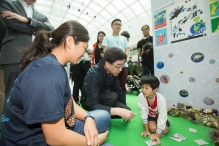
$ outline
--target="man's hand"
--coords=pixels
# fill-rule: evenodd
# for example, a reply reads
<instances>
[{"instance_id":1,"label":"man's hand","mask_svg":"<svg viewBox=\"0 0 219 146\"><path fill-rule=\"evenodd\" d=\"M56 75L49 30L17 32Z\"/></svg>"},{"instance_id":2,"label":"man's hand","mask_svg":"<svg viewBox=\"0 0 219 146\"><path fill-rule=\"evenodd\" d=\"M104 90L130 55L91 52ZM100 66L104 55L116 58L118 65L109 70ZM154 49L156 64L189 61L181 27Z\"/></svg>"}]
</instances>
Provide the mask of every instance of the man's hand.
<instances>
[{"instance_id":1,"label":"man's hand","mask_svg":"<svg viewBox=\"0 0 219 146\"><path fill-rule=\"evenodd\" d=\"M126 120L130 120L130 119L134 118L135 115L136 114L131 111L126 109L120 108L119 107L118 114L118 115L122 117L122 118Z\"/></svg>"},{"instance_id":2,"label":"man's hand","mask_svg":"<svg viewBox=\"0 0 219 146\"><path fill-rule=\"evenodd\" d=\"M46 22L43 23L50 26L52 26L50 23Z\"/></svg>"},{"instance_id":3,"label":"man's hand","mask_svg":"<svg viewBox=\"0 0 219 146\"><path fill-rule=\"evenodd\" d=\"M10 11L2 11L2 17L8 19L16 19L21 22L26 23L28 22L28 19L27 18L17 14L18 13L14 13Z\"/></svg>"}]
</instances>

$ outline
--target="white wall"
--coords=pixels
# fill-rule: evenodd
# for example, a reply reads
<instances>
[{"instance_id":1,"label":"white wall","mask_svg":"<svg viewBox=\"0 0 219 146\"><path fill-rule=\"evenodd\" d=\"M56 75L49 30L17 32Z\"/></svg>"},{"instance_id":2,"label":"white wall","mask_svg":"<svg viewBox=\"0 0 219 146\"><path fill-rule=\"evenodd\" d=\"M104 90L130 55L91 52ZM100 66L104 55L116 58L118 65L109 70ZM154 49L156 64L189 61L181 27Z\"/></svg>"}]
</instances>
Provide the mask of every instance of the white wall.
<instances>
[{"instance_id":1,"label":"white wall","mask_svg":"<svg viewBox=\"0 0 219 146\"><path fill-rule=\"evenodd\" d=\"M152 8L152 18L154 33L154 49L155 75L159 78L161 82L159 91L166 99L169 107L180 102L193 107L219 109L219 33L212 33L211 26L211 19L219 19L218 15L214 17L210 18L210 4L215 0L192 0L188 1L172 0L151 0ZM189 11L185 11L181 13L173 20L169 20L171 11L175 7L180 6L184 3L187 9L190 1L192 7L196 2L200 4L199 6L203 13L198 15L205 23L206 31L203 33L207 35L206 36L190 39L174 43L171 43L174 39L171 33L172 29L170 23L174 23L174 21L178 19L183 18L182 15L188 14ZM163 10L166 10L166 15L167 25L161 28L155 30L154 24L154 15ZM158 31L163 28L167 28L166 36L167 40L166 45L156 46L156 39L155 35L157 30ZM181 25L182 32L190 31L189 24L194 23L193 19L189 19L185 24ZM158 62L164 62L164 67L160 69L156 66ZM192 62L192 57L196 62ZM203 3L205 7L203 9L202 5ZM182 34L180 37L184 38ZM201 52L203 56L199 54ZM198 53L194 55L194 53ZM185 89L187 92L186 94Z\"/></svg>"}]
</instances>

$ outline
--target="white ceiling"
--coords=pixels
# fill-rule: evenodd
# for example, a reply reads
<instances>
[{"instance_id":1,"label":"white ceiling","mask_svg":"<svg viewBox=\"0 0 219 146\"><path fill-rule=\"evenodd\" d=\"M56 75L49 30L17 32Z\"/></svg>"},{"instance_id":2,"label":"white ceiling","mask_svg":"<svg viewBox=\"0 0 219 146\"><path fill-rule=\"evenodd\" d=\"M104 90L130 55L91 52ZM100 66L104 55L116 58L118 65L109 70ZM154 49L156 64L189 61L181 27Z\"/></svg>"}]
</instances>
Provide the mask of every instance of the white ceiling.
<instances>
[{"instance_id":1,"label":"white ceiling","mask_svg":"<svg viewBox=\"0 0 219 146\"><path fill-rule=\"evenodd\" d=\"M112 34L111 23L113 19L118 18L122 20L122 27L121 32L125 30L129 32L131 36L129 42L131 48L136 47L136 43L144 36L142 36L141 27L147 23L151 28L152 23L151 20L151 0L37 0L35 4L34 4L36 9L48 17L51 24L56 28L61 24L66 21L71 20L76 20L82 24L88 29L90 37L91 38L89 44L91 45L96 42L97 36L98 31L103 31L107 34Z\"/></svg>"}]
</instances>

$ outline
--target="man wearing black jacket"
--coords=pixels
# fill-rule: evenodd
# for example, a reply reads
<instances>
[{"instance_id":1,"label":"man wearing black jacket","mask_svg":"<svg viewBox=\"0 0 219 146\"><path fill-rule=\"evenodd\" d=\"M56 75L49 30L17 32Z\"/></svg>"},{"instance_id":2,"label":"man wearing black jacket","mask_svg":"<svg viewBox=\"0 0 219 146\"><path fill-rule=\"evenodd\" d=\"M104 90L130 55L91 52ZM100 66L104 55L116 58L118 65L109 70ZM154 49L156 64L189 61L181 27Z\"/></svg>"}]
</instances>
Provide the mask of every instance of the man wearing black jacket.
<instances>
[{"instance_id":1,"label":"man wearing black jacket","mask_svg":"<svg viewBox=\"0 0 219 146\"><path fill-rule=\"evenodd\" d=\"M119 84L118 75L122 70L123 66L124 63L126 59L126 55L125 52L118 48L114 47L110 48L108 48L105 52L103 59L100 60L99 64L96 65L91 68L90 68L85 77L82 90L81 103L84 109L89 110L101 109L104 110L108 111L111 115L112 116L119 116L126 120L129 120L135 116L135 115L126 104L125 98L121 88Z\"/></svg>"}]
</instances>

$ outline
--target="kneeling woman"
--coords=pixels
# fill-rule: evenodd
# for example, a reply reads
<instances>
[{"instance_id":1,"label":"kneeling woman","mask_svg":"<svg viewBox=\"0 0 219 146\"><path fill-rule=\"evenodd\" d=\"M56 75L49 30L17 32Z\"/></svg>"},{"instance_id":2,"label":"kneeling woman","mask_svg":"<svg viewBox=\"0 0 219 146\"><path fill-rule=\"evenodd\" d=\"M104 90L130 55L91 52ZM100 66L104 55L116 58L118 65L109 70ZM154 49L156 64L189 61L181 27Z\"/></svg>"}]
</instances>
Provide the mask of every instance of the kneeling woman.
<instances>
[{"instance_id":1,"label":"kneeling woman","mask_svg":"<svg viewBox=\"0 0 219 146\"><path fill-rule=\"evenodd\" d=\"M99 145L110 145L105 142L110 124L110 116L108 112L100 110L92 111L88 113L76 104L70 94L69 81L65 70L66 69L62 66L68 62L75 64L80 61L88 45L89 36L87 29L79 23L75 21L68 21L60 25L56 30L49 32L43 30L39 31L32 45L29 49L23 50L24 54L21 61L20 68L22 71L16 80L12 89L10 95L5 103L4 112L2 118L2 132L0 145L8 146L15 145L32 145L36 146L55 145L68 145L85 146L90 145L94 146Z\"/></svg>"}]
</instances>

